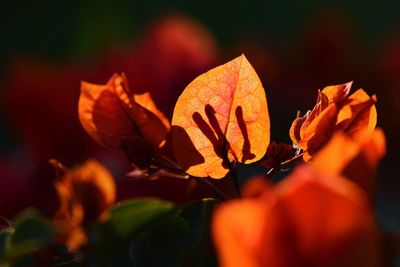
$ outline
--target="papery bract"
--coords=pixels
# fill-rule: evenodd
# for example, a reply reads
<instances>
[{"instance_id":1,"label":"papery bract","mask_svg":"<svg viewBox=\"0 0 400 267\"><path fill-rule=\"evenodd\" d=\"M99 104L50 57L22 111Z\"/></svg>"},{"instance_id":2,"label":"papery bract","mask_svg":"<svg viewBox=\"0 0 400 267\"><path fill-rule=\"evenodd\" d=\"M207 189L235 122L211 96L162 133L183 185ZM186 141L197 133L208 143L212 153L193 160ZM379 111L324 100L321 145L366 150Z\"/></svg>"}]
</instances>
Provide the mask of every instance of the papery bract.
<instances>
[{"instance_id":1,"label":"papery bract","mask_svg":"<svg viewBox=\"0 0 400 267\"><path fill-rule=\"evenodd\" d=\"M83 228L87 223L99 220L103 220L107 218L107 209L114 203L116 196L116 191L114 179L109 171L98 162L90 159L86 163L71 170L66 170L65 174L60 179L55 182L55 186L58 194L60 205L58 210L54 217L55 221L59 223L65 233L64 239L69 248L73 250L77 249L86 242L86 236Z\"/></svg>"},{"instance_id":2,"label":"papery bract","mask_svg":"<svg viewBox=\"0 0 400 267\"><path fill-rule=\"evenodd\" d=\"M375 106L376 100L375 96L370 97L364 90L360 89L348 96L351 88L352 82L344 84L325 87L323 90L318 92L318 97L317 102L312 111L307 112L303 117L299 115L293 122L290 131L290 136L294 144L301 148L305 151L304 159L309 160L331 137L336 130L342 130L351 138L356 139L361 136L372 132L376 125L377 121L377 115Z\"/></svg>"},{"instance_id":3,"label":"papery bract","mask_svg":"<svg viewBox=\"0 0 400 267\"><path fill-rule=\"evenodd\" d=\"M169 128L169 122L164 116L156 107L149 94L135 95L130 91L125 77L120 75L115 74L106 85L97 85L83 82L81 88L81 95L79 101L79 115L82 125L88 134L92 136L96 141L104 145L119 148L122 144L123 140L136 137L144 137L156 148L162 145L165 140L166 135Z\"/></svg>"},{"instance_id":4,"label":"papery bract","mask_svg":"<svg viewBox=\"0 0 400 267\"><path fill-rule=\"evenodd\" d=\"M351 182L337 176L330 179L310 166L303 166L294 171L289 177L275 187L262 185L264 192L257 197L227 202L221 205L217 210L213 219L213 235L219 256L221 266L225 267L240 266L270 266L279 267L302 266L378 266L378 260L377 229L365 194Z\"/></svg>"},{"instance_id":5,"label":"papery bract","mask_svg":"<svg viewBox=\"0 0 400 267\"><path fill-rule=\"evenodd\" d=\"M172 123L172 134L174 151L178 162L190 174L194 176L220 178L224 177L228 171L227 161L236 161L244 163L249 163L259 160L265 153L269 144L270 134L269 130L270 126L269 115L264 89L255 71L244 55L213 69L199 76L188 85L176 103Z\"/></svg>"},{"instance_id":6,"label":"papery bract","mask_svg":"<svg viewBox=\"0 0 400 267\"><path fill-rule=\"evenodd\" d=\"M319 151L314 157L312 161L313 166L323 172L332 175L342 175L356 183L368 193L369 196L374 196L375 186L374 176L376 172L377 166L380 160L386 154L386 143L384 134L381 129L375 129L372 133L354 140L339 132L335 134L326 146Z\"/></svg>"}]
</instances>

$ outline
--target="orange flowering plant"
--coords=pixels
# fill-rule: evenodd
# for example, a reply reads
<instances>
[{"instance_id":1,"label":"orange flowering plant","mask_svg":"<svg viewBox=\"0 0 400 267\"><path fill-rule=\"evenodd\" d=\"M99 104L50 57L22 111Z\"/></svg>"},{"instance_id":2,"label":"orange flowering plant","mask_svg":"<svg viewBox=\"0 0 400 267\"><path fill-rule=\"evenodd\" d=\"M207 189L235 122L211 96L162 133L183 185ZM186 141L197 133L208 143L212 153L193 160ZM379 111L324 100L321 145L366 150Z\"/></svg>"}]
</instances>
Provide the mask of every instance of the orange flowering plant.
<instances>
[{"instance_id":1,"label":"orange flowering plant","mask_svg":"<svg viewBox=\"0 0 400 267\"><path fill-rule=\"evenodd\" d=\"M124 178L115 179L103 165L93 159L69 170L56 160L51 160L58 178L54 184L59 201L57 210L52 217L37 213L21 215L1 229L0 262L15 264L27 262L51 266L61 263L72 262L78 265L111 266L261 266L381 266L382 260L379 231L372 208L375 188L374 175L381 159L385 154L385 137L382 129L375 129L377 123L376 96L369 96L362 88L350 94L352 83L329 86L318 92L316 107L302 116L298 114L288 132L293 144L270 143L270 121L266 92L255 70L245 56L240 56L198 76L183 91L176 103L171 122L158 108L149 93L136 94L130 87L124 74L114 74L104 86L82 81L78 106L79 118L84 130L99 144L124 153L131 164L131 169ZM118 184L122 179L147 180L177 179L186 182L188 200L195 187L209 188L209 193L183 203L175 203L152 196L147 198L118 199ZM245 171L252 168L263 171L254 177L250 177L242 187ZM285 177L277 183L272 177L278 173Z\"/></svg>"},{"instance_id":2,"label":"orange flowering plant","mask_svg":"<svg viewBox=\"0 0 400 267\"><path fill-rule=\"evenodd\" d=\"M356 140L363 135L372 132L376 125L377 121L377 114L375 104L377 100L375 95L371 97L362 89L356 90L352 95L348 96L352 86L352 82L344 84L325 87L322 91L318 91L318 96L316 104L313 109L301 117L299 112L297 117L293 122L290 131L290 136L294 144L301 149L305 151L304 158L306 161L323 146L330 138L334 132L340 129L348 136Z\"/></svg>"}]
</instances>

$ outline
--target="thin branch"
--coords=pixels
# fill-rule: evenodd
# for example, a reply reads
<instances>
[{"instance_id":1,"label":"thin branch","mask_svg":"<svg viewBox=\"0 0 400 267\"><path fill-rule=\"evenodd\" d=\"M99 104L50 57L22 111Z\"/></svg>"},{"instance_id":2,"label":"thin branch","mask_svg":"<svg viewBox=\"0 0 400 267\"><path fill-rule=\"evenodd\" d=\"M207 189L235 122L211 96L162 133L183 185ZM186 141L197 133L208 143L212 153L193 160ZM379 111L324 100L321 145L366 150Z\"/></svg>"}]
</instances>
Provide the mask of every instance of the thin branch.
<instances>
[{"instance_id":1,"label":"thin branch","mask_svg":"<svg viewBox=\"0 0 400 267\"><path fill-rule=\"evenodd\" d=\"M284 170L290 167L289 165L294 164L295 164L302 159L302 158L304 154L304 152L300 154L299 154L288 160L283 162L280 164L280 168L278 169L283 170Z\"/></svg>"},{"instance_id":2,"label":"thin branch","mask_svg":"<svg viewBox=\"0 0 400 267\"><path fill-rule=\"evenodd\" d=\"M227 200L231 198L226 195L226 194L213 184L205 178L201 178L195 177L192 176L191 178L195 179L197 181L205 184L213 190L221 199L222 200Z\"/></svg>"},{"instance_id":3,"label":"thin branch","mask_svg":"<svg viewBox=\"0 0 400 267\"><path fill-rule=\"evenodd\" d=\"M280 163L280 165L276 167L272 167L267 173L266 175L268 178L272 178L277 172L282 171L288 170L289 166L289 165L298 163L296 162L300 160L301 160L304 153L304 152L302 153L297 155L288 160L284 161L285 162Z\"/></svg>"},{"instance_id":4,"label":"thin branch","mask_svg":"<svg viewBox=\"0 0 400 267\"><path fill-rule=\"evenodd\" d=\"M206 185L217 195L218 195L221 200L226 200L231 198L226 195L226 194L213 184L205 178L201 178L189 175L176 163L173 161L161 155L156 155L158 156L154 158L154 163L156 163L160 167L162 168L155 173L155 174L160 175L164 175L175 178L186 179L193 179L198 182L200 182Z\"/></svg>"},{"instance_id":5,"label":"thin branch","mask_svg":"<svg viewBox=\"0 0 400 267\"><path fill-rule=\"evenodd\" d=\"M240 185L239 184L237 174L237 165L235 160L233 165L228 159L227 154L227 153L223 155L225 156L224 157L223 160L226 165L227 165L232 178L235 189L236 192L239 198L241 197Z\"/></svg>"}]
</instances>

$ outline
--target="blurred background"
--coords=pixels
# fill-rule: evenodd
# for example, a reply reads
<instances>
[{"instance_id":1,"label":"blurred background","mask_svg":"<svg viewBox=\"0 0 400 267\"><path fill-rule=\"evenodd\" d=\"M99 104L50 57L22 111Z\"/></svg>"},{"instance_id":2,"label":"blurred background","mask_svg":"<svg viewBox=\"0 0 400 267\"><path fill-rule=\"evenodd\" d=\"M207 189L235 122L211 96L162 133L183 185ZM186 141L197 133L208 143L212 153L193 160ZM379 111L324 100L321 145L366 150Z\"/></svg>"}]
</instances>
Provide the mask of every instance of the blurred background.
<instances>
[{"instance_id":1,"label":"blurred background","mask_svg":"<svg viewBox=\"0 0 400 267\"><path fill-rule=\"evenodd\" d=\"M245 2L201 1L143 1L115 0L3 1L0 13L0 215L11 216L25 206L35 205L50 213L56 205L52 182L55 176L48 163L48 158L56 158L70 167L92 156L98 159L111 169L121 184L120 199L128 196L155 195L183 200L186 186L179 182L167 182L174 189L166 192L164 187L127 182L122 178L129 166L122 154L101 147L88 137L80 125L77 114L77 105L81 80L105 84L114 72L124 72L134 92L150 91L162 111L171 117L175 101L187 84L199 74L244 53L257 71L266 90L271 119L272 140L289 143L288 131L297 111L305 112L315 104L317 90L327 85L354 81L354 90L361 87L378 97L378 125L386 131L388 142L388 153L378 173L376 207L379 223L384 230L400 232L400 178L398 174L400 143L400 15L400 2L394 1L282 1L263 1L249 0Z\"/></svg>"}]
</instances>

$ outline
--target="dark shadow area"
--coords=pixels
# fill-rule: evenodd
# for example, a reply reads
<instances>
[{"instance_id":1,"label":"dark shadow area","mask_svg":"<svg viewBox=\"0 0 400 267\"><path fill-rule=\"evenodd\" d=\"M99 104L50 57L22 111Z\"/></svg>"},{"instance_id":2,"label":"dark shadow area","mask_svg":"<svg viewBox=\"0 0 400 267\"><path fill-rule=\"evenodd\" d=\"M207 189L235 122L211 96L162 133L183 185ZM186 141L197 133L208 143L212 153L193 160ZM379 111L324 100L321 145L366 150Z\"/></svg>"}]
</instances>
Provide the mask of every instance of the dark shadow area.
<instances>
[{"instance_id":1,"label":"dark shadow area","mask_svg":"<svg viewBox=\"0 0 400 267\"><path fill-rule=\"evenodd\" d=\"M189 167L200 164L205 162L204 158L197 150L190 138L185 129L179 126L173 125L171 128L171 132L174 149L174 153L176 158L178 159L179 163L183 170L189 169ZM180 147L176 145L177 141L175 140L179 140ZM179 158L183 156L185 158Z\"/></svg>"},{"instance_id":2,"label":"dark shadow area","mask_svg":"<svg viewBox=\"0 0 400 267\"><path fill-rule=\"evenodd\" d=\"M223 132L220 126L216 117L216 111L211 105L207 104L205 107L205 112L209 123L196 111L192 116L193 120L204 135L209 139L213 146L215 154L224 160L223 166L227 167L229 163L228 160L228 150L235 157L235 161L239 161L238 157L231 148L229 142L226 137L226 133ZM237 122L243 137L242 157L239 162L244 162L248 160L252 159L256 156L250 152L251 146L246 125L243 115L243 110L241 106L237 106L235 112Z\"/></svg>"},{"instance_id":3,"label":"dark shadow area","mask_svg":"<svg viewBox=\"0 0 400 267\"><path fill-rule=\"evenodd\" d=\"M211 105L207 104L205 107L205 112L209 122L209 125L198 112L193 113L192 117L197 126L201 131L209 140L212 144L215 152L219 157L225 160L227 157L227 153L230 147L230 145L225 135L220 126L216 117L216 113L214 109ZM226 165L224 167L228 168Z\"/></svg>"},{"instance_id":4,"label":"dark shadow area","mask_svg":"<svg viewBox=\"0 0 400 267\"><path fill-rule=\"evenodd\" d=\"M243 115L243 111L241 106L238 106L235 111L236 119L237 117L237 122L241 131L243 137L244 143L243 141L242 156L241 162L243 163L256 157L255 156L255 155L251 153L251 146L245 121L244 120Z\"/></svg>"}]
</instances>

